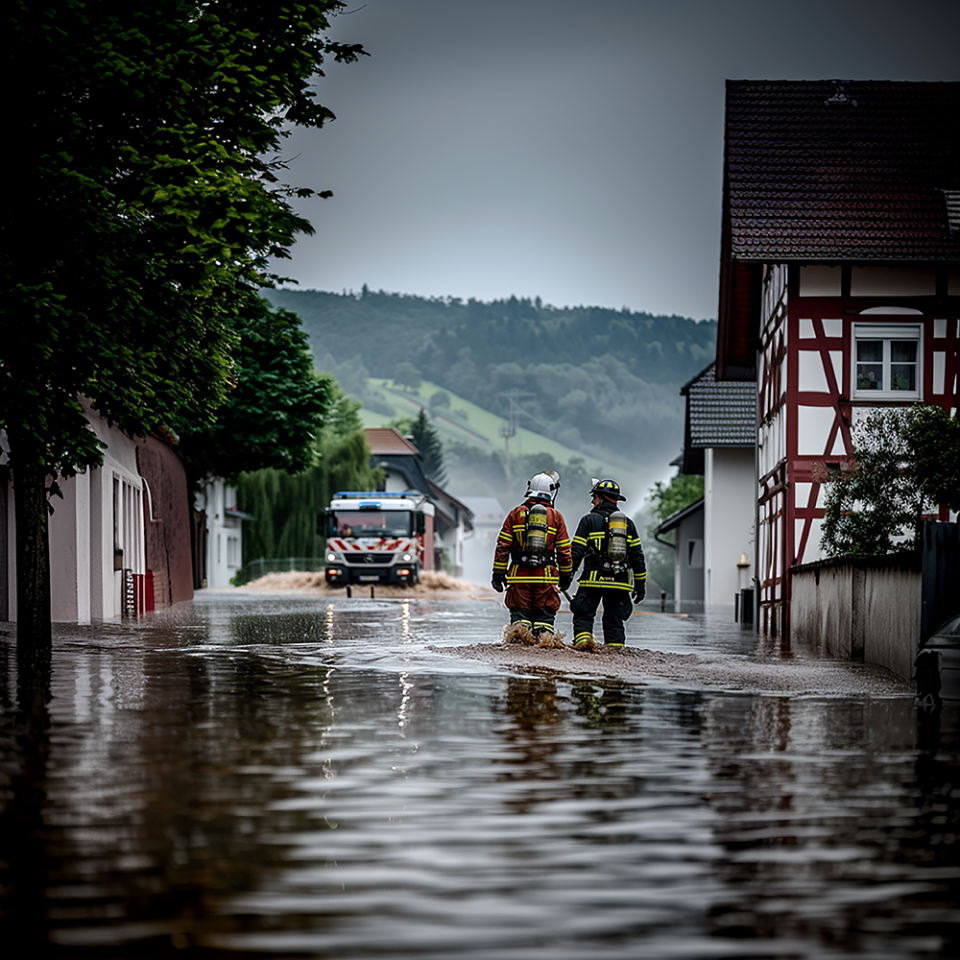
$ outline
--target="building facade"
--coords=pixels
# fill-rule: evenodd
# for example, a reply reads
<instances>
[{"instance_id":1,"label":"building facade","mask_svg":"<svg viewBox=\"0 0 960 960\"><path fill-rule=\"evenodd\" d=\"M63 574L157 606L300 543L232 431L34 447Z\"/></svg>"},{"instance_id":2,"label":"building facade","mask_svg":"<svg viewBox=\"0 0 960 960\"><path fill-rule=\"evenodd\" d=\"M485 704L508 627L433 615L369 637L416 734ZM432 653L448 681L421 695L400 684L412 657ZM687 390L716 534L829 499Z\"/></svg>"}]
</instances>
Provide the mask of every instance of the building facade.
<instances>
[{"instance_id":1,"label":"building facade","mask_svg":"<svg viewBox=\"0 0 960 960\"><path fill-rule=\"evenodd\" d=\"M728 82L727 98L717 378L757 384L756 555L759 628L774 635L789 632L790 567L818 559L826 482L852 459L851 426L875 408L934 403L949 411L957 409L960 300L960 83L848 82Z\"/></svg>"},{"instance_id":2,"label":"building facade","mask_svg":"<svg viewBox=\"0 0 960 960\"><path fill-rule=\"evenodd\" d=\"M102 465L58 482L63 496L54 499L48 527L52 621L86 623L140 615L192 597L190 542L186 473L170 438L155 437L132 439L107 422L85 403L84 408L90 428L105 445ZM0 619L17 620L15 486L5 470L0 522Z\"/></svg>"}]
</instances>

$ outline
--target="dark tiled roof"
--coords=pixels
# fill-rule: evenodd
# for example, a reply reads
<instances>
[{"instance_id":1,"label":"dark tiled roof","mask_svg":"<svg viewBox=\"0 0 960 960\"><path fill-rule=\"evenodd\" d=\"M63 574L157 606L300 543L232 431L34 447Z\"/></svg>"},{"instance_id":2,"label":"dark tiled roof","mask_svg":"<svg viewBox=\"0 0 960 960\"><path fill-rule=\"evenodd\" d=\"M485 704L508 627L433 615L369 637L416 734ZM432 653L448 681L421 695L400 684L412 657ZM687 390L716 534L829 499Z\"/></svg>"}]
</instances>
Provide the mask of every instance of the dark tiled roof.
<instances>
[{"instance_id":1,"label":"dark tiled roof","mask_svg":"<svg viewBox=\"0 0 960 960\"><path fill-rule=\"evenodd\" d=\"M685 452L712 447L753 447L756 438L755 399L756 385L750 382L715 380L716 363L711 363L708 367L682 387L680 392L687 397Z\"/></svg>"},{"instance_id":2,"label":"dark tiled roof","mask_svg":"<svg viewBox=\"0 0 960 960\"><path fill-rule=\"evenodd\" d=\"M724 191L731 257L740 260L940 260L960 258L960 236L951 232L945 191L960 190L960 83L869 81L727 81Z\"/></svg>"},{"instance_id":3,"label":"dark tiled roof","mask_svg":"<svg viewBox=\"0 0 960 960\"><path fill-rule=\"evenodd\" d=\"M793 261L847 263L912 261L929 263L960 260L960 83L875 81L727 81L717 371L722 379L754 379L761 293L761 264Z\"/></svg>"}]
</instances>

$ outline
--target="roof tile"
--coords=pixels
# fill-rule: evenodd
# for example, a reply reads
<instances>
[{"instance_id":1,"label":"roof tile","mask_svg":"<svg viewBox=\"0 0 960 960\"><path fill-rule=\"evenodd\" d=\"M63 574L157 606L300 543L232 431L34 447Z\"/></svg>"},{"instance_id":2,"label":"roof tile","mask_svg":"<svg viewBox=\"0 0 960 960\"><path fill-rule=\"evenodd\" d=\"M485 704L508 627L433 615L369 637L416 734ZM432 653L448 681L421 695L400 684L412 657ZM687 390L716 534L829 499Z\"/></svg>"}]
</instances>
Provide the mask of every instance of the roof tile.
<instances>
[{"instance_id":1,"label":"roof tile","mask_svg":"<svg viewBox=\"0 0 960 960\"><path fill-rule=\"evenodd\" d=\"M939 260L960 258L960 238L949 202L960 188L960 83L879 81L727 81L725 187L731 257L744 260Z\"/></svg>"},{"instance_id":2,"label":"roof tile","mask_svg":"<svg viewBox=\"0 0 960 960\"><path fill-rule=\"evenodd\" d=\"M715 376L716 363L711 363L708 367L684 386L681 391L687 398L688 435L687 444L692 449L719 447L753 447L756 435L756 385L751 382L729 381L716 381Z\"/></svg>"}]
</instances>

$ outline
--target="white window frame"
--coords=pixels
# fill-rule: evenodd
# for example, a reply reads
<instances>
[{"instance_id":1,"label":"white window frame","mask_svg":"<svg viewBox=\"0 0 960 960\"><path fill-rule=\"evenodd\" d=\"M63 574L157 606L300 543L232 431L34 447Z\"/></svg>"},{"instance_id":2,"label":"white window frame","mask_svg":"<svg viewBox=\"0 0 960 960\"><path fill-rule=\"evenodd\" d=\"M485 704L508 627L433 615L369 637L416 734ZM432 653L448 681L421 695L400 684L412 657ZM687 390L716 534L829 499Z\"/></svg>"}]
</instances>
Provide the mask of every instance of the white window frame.
<instances>
[{"instance_id":1,"label":"white window frame","mask_svg":"<svg viewBox=\"0 0 960 960\"><path fill-rule=\"evenodd\" d=\"M852 397L859 400L896 401L906 401L922 398L923 371L923 327L920 323L904 324L873 324L855 323L853 327L851 357L851 371ZM883 342L883 358L881 362L884 384L891 384L891 341L909 340L917 343L916 386L915 390L878 390L857 388L857 343L862 340L879 340Z\"/></svg>"}]
</instances>

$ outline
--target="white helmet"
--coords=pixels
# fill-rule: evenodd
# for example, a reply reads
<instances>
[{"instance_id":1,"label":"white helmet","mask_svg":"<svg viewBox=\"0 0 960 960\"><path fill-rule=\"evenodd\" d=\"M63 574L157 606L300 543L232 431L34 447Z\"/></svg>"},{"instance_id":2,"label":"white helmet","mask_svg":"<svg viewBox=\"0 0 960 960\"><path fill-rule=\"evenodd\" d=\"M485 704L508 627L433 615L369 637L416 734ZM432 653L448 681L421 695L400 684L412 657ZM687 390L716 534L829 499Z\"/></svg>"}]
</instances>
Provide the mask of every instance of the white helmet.
<instances>
[{"instance_id":1,"label":"white helmet","mask_svg":"<svg viewBox=\"0 0 960 960\"><path fill-rule=\"evenodd\" d=\"M526 498L533 498L552 503L560 487L559 475L554 471L538 473L528 480Z\"/></svg>"}]
</instances>

